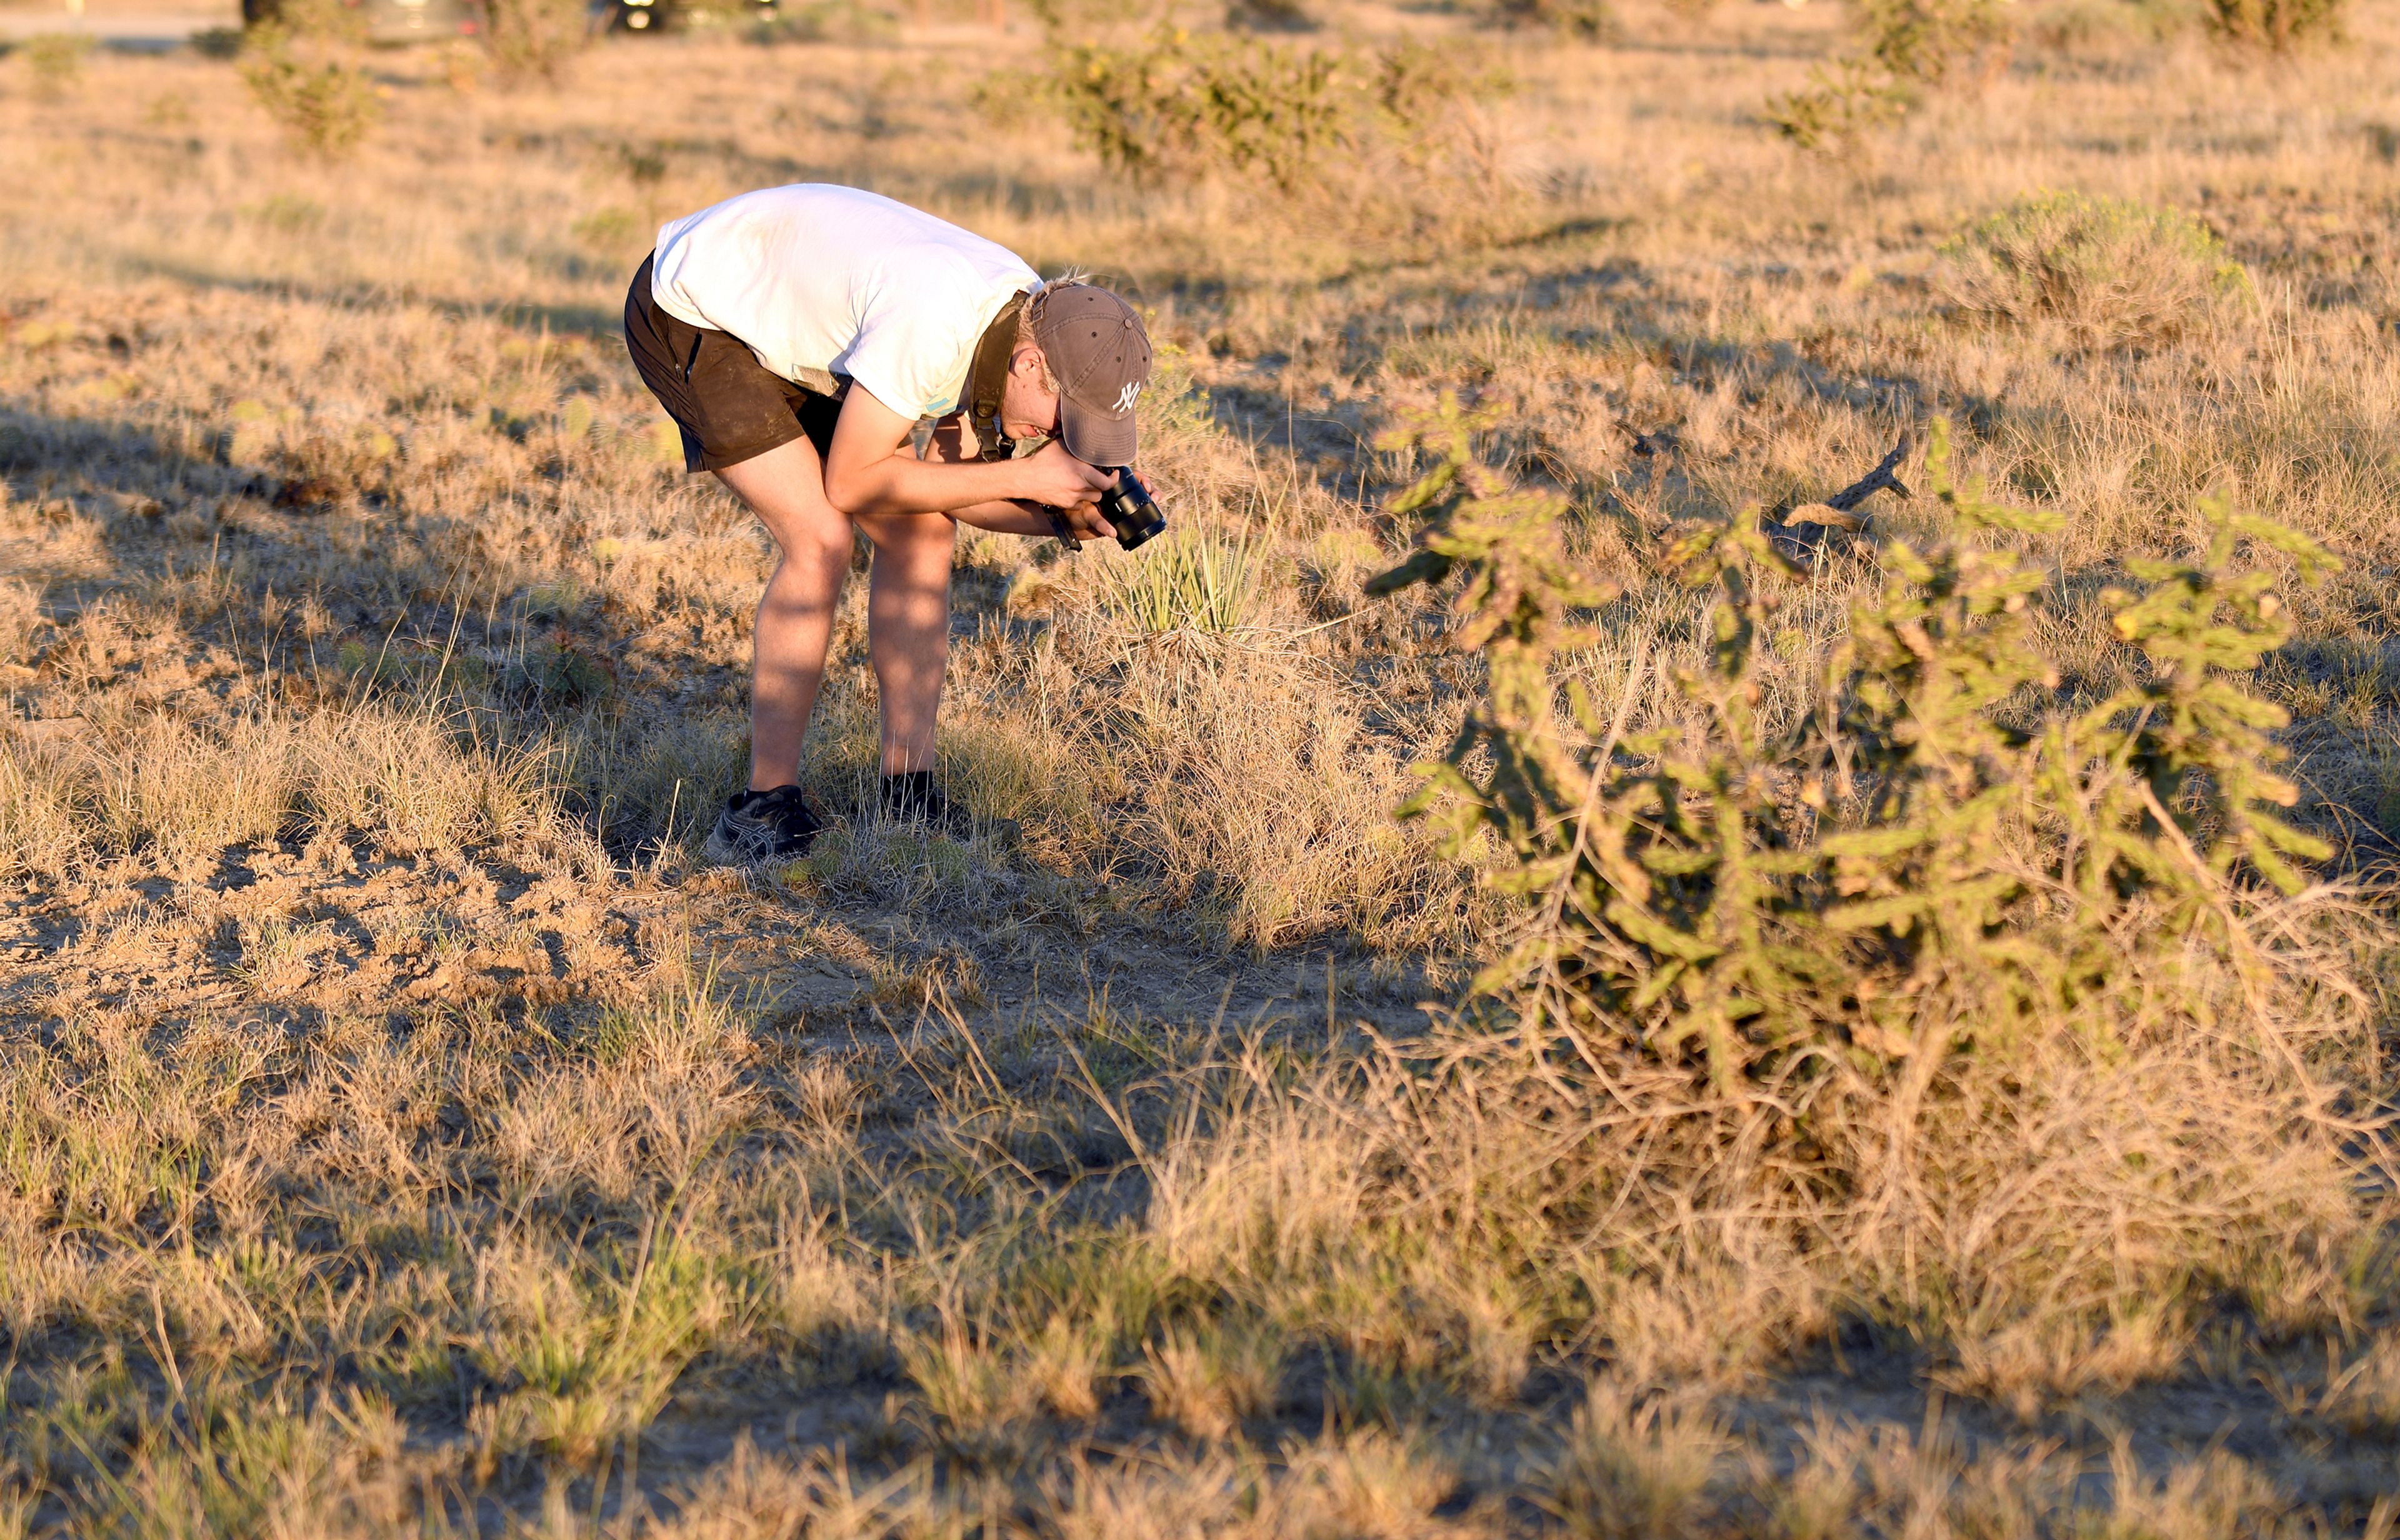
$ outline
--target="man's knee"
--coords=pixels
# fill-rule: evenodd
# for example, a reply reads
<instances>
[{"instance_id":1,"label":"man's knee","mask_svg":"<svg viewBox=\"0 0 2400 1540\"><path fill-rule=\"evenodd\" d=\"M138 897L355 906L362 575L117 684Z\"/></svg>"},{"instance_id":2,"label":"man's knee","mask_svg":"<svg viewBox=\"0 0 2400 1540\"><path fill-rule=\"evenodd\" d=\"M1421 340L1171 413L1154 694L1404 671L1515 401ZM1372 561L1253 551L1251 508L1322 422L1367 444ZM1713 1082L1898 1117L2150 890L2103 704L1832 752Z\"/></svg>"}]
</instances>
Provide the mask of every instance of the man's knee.
<instances>
[{"instance_id":1,"label":"man's knee","mask_svg":"<svg viewBox=\"0 0 2400 1540\"><path fill-rule=\"evenodd\" d=\"M955 546L956 523L945 514L920 514L916 515L883 515L858 519L858 524L875 548L878 562L887 561L911 567L939 563L946 570Z\"/></svg>"}]
</instances>

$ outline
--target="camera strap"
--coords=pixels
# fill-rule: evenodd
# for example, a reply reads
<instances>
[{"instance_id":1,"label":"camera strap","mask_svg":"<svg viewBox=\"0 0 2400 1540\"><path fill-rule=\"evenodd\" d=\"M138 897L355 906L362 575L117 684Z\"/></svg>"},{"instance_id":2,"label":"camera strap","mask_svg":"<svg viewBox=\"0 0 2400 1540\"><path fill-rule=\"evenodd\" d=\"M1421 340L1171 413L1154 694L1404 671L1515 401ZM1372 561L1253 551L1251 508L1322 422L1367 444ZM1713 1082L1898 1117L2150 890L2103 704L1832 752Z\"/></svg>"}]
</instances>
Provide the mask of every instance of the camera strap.
<instances>
[{"instance_id":1,"label":"camera strap","mask_svg":"<svg viewBox=\"0 0 2400 1540\"><path fill-rule=\"evenodd\" d=\"M1010 298L988 325L975 348L965 395L967 427L977 441L979 459L1007 458L1012 450L999 422L1020 315L1029 296L1021 292Z\"/></svg>"}]
</instances>

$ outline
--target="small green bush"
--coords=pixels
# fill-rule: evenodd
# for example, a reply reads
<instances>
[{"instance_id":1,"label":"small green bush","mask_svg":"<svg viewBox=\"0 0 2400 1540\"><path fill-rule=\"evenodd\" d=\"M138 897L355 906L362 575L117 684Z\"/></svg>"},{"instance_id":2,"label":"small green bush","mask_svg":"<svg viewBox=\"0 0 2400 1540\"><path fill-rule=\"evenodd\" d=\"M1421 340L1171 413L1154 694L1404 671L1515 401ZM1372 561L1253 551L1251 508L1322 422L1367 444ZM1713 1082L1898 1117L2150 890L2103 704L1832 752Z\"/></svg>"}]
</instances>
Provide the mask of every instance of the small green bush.
<instances>
[{"instance_id":1,"label":"small green bush","mask_svg":"<svg viewBox=\"0 0 2400 1540\"><path fill-rule=\"evenodd\" d=\"M296 147L327 159L339 158L356 150L381 118L381 103L366 70L329 58L307 60L296 53L288 35L258 28L238 68L252 95Z\"/></svg>"},{"instance_id":2,"label":"small green bush","mask_svg":"<svg viewBox=\"0 0 2400 1540\"><path fill-rule=\"evenodd\" d=\"M2232 42L2281 50L2303 42L2341 38L2345 0L2210 0L2209 21L2215 34Z\"/></svg>"},{"instance_id":3,"label":"small green bush","mask_svg":"<svg viewBox=\"0 0 2400 1540\"><path fill-rule=\"evenodd\" d=\"M2014 31L1998 0L1861 0L1856 20L1861 50L1848 58L1812 69L1807 87L1768 99L1764 115L1781 135L1805 149L1829 149L1899 120L1920 102L1930 89L1977 84L1998 67L2013 42Z\"/></svg>"},{"instance_id":4,"label":"small green bush","mask_svg":"<svg viewBox=\"0 0 2400 1540\"><path fill-rule=\"evenodd\" d=\"M1882 65L1867 59L1848 59L1812 68L1807 87L1768 99L1764 115L1783 137L1804 149L1829 149L1849 142L1864 133L1897 122L1914 105L1915 96Z\"/></svg>"},{"instance_id":5,"label":"small green bush","mask_svg":"<svg viewBox=\"0 0 2400 1540\"><path fill-rule=\"evenodd\" d=\"M1999 0L1859 0L1859 27L1869 55L1897 80L1930 85L1989 73L2004 57L2014 34Z\"/></svg>"},{"instance_id":6,"label":"small green bush","mask_svg":"<svg viewBox=\"0 0 2400 1540\"><path fill-rule=\"evenodd\" d=\"M2046 317L2062 322L2087 347L2163 343L2204 320L2221 299L2246 288L2247 273L2229 257L2219 238L2197 222L2175 210L2073 192L2041 192L2022 198L1970 226L1942 249L1944 288L1953 301L1969 309L2022 322Z\"/></svg>"},{"instance_id":7,"label":"small green bush","mask_svg":"<svg viewBox=\"0 0 2400 1540\"><path fill-rule=\"evenodd\" d=\"M1195 176L1220 170L1260 174L1288 191L1318 159L1346 141L1347 128L1334 54L1254 38L1161 27L1141 44L1127 48L1085 43L1055 50L1050 89L1080 143L1105 162L1145 182Z\"/></svg>"},{"instance_id":8,"label":"small green bush","mask_svg":"<svg viewBox=\"0 0 2400 1540\"><path fill-rule=\"evenodd\" d=\"M20 45L38 96L54 97L77 83L94 42L88 34L53 33L35 34Z\"/></svg>"},{"instance_id":9,"label":"small green bush","mask_svg":"<svg viewBox=\"0 0 2400 1540\"><path fill-rule=\"evenodd\" d=\"M484 41L498 79L506 84L557 83L589 41L589 23L583 0L490 0Z\"/></svg>"},{"instance_id":10,"label":"small green bush","mask_svg":"<svg viewBox=\"0 0 2400 1540\"><path fill-rule=\"evenodd\" d=\"M1291 195L1322 179L1339 162L1354 163L1370 153L1395 152L1421 169L1442 148L1461 108L1506 88L1496 74L1464 66L1452 56L1408 42L1369 55L1226 33L1195 34L1164 25L1130 47L1094 42L1053 45L1046 73L1032 80L1014 76L989 83L978 94L987 109L1008 115L1028 95L1063 115L1079 142L1109 164L1146 183L1222 176L1257 181Z\"/></svg>"}]
</instances>

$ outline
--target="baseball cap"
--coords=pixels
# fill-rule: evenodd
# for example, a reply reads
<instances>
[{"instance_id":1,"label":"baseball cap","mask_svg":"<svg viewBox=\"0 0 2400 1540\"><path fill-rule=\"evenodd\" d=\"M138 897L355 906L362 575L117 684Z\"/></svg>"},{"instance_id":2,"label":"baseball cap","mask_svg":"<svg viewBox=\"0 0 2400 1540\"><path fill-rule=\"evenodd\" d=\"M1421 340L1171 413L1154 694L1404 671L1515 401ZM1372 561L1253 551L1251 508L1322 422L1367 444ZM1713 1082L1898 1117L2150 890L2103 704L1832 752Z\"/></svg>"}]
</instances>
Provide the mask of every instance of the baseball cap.
<instances>
[{"instance_id":1,"label":"baseball cap","mask_svg":"<svg viewBox=\"0 0 2400 1540\"><path fill-rule=\"evenodd\" d=\"M1032 300L1032 333L1062 390L1060 437L1070 455L1098 468L1119 468L1133 463L1138 440L1134 406L1152 367L1152 349L1139 317L1123 298L1095 284L1073 282L1048 286Z\"/></svg>"}]
</instances>

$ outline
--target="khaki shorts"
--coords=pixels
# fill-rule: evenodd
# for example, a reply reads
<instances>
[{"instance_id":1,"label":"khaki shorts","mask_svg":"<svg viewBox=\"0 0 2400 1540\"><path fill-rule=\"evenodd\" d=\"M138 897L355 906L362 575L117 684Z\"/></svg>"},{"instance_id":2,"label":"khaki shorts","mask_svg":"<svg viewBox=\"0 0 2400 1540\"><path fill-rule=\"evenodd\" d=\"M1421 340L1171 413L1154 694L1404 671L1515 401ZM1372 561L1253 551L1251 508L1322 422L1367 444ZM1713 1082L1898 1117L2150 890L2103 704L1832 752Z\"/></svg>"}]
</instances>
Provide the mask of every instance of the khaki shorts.
<instances>
[{"instance_id":1,"label":"khaki shorts","mask_svg":"<svg viewBox=\"0 0 2400 1540\"><path fill-rule=\"evenodd\" d=\"M840 406L839 394L828 396L769 372L743 342L725 332L690 325L656 306L652 288L653 258L646 258L629 287L624 316L626 342L637 372L679 429L688 472L712 471L747 460L805 435L822 457L828 454Z\"/></svg>"}]
</instances>

